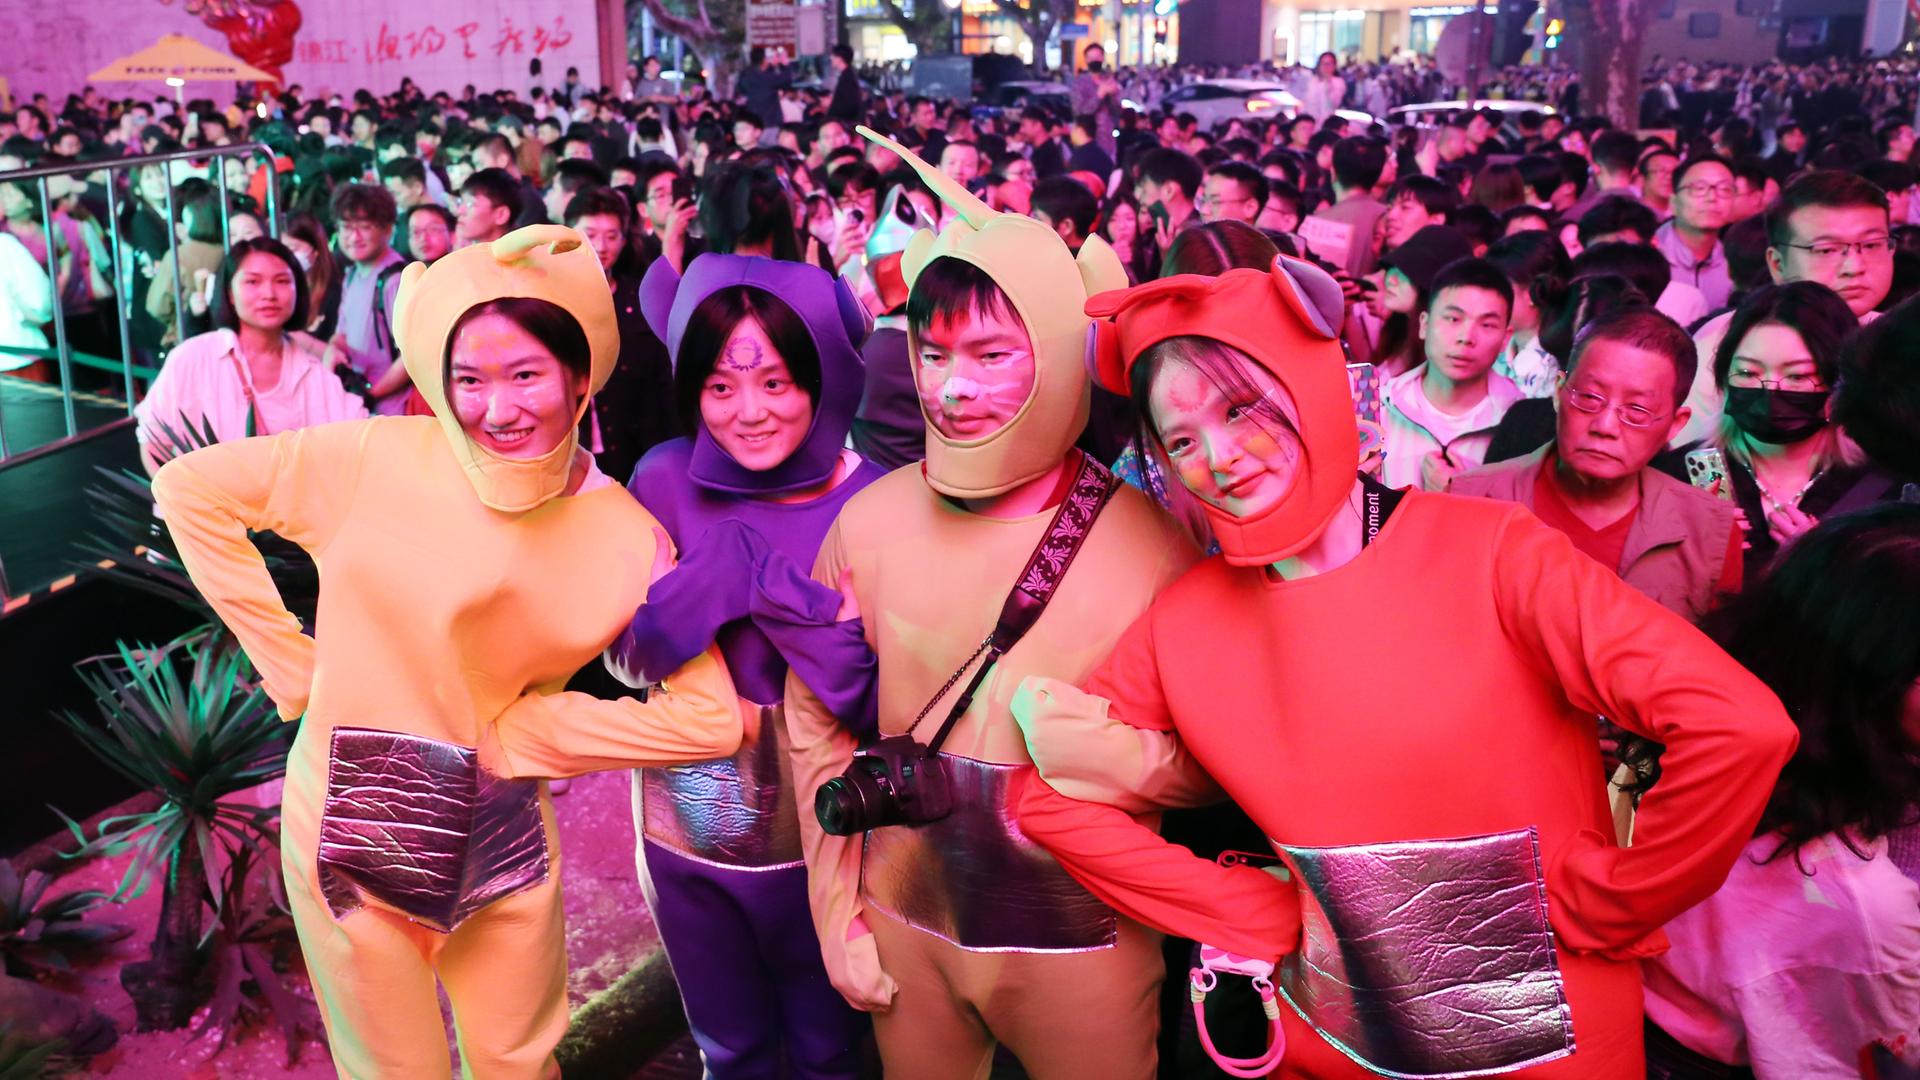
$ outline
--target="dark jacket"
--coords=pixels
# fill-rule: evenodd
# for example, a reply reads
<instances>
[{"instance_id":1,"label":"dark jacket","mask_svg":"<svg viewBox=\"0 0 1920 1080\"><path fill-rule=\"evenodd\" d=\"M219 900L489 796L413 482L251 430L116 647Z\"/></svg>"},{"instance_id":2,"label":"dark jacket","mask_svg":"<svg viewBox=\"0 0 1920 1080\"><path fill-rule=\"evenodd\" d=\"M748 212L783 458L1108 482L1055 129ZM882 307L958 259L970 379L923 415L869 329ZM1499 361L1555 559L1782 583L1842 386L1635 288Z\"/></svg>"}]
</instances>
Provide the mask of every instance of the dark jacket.
<instances>
[{"instance_id":1,"label":"dark jacket","mask_svg":"<svg viewBox=\"0 0 1920 1080\"><path fill-rule=\"evenodd\" d=\"M860 119L862 111L862 93L858 77L850 67L840 73L825 114L832 119L853 121Z\"/></svg>"}]
</instances>

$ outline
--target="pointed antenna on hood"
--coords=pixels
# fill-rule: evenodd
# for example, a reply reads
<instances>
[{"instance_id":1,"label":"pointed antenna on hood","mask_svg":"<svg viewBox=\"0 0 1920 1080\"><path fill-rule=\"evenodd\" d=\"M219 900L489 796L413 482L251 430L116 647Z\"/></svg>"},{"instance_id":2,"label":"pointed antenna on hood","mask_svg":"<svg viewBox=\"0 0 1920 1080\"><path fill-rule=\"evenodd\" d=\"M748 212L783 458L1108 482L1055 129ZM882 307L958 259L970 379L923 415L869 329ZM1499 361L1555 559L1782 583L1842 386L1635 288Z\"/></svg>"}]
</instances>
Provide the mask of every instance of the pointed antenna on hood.
<instances>
[{"instance_id":1,"label":"pointed antenna on hood","mask_svg":"<svg viewBox=\"0 0 1920 1080\"><path fill-rule=\"evenodd\" d=\"M1000 215L961 185L902 145L864 125L856 127L857 133L871 142L893 152L914 169L941 201L951 208L972 228L978 230Z\"/></svg>"}]
</instances>

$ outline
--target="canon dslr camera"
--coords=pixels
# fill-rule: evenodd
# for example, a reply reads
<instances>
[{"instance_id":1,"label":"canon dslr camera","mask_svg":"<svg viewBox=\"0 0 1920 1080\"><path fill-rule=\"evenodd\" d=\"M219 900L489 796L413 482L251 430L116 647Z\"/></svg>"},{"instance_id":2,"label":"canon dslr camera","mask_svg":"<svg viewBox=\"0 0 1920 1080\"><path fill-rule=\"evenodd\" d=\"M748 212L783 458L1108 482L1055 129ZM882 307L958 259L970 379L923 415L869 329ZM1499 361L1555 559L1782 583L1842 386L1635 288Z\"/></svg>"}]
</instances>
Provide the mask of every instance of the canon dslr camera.
<instances>
[{"instance_id":1,"label":"canon dslr camera","mask_svg":"<svg viewBox=\"0 0 1920 1080\"><path fill-rule=\"evenodd\" d=\"M847 837L889 825L927 823L945 818L952 810L952 794L948 775L937 753L908 735L885 737L857 753L845 773L822 784L815 796L815 813L825 833Z\"/></svg>"}]
</instances>

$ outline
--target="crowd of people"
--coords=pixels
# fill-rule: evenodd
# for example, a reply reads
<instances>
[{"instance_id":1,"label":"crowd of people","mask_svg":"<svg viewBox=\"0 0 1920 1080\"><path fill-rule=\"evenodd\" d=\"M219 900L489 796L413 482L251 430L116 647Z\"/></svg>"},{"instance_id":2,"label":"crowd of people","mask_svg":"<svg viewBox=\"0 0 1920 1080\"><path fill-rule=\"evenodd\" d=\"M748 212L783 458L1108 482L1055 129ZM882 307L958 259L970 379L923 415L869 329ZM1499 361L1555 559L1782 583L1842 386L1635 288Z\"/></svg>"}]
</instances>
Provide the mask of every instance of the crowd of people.
<instances>
[{"instance_id":1,"label":"crowd of people","mask_svg":"<svg viewBox=\"0 0 1920 1080\"><path fill-rule=\"evenodd\" d=\"M1556 109L1460 111L1402 127L1352 118L1444 92L1426 60L1291 70L1298 114L1201 123L1162 106L1167 74L1110 71L1090 45L1063 113L1042 102L1002 111L866 88L842 46L818 89L758 52L730 98L635 65L620 88L313 97L292 86L243 110L78 96L0 119L0 169L258 142L271 153L62 178L49 208L29 183L0 184L0 344L44 342L54 286L75 348L117 356L116 304L153 379L137 408L143 454L189 573L244 644L284 717L301 720L282 811L289 898L342 1075L445 1076L435 978L452 998L464 1060L477 1076L545 1076L567 1015L549 780L632 766L640 875L712 1076L860 1076L869 1032L890 1076L976 1077L1003 1044L1035 1078L1248 1075L1264 1045L1282 1075L1865 1076L1920 1062L1920 505L1920 221L1912 65L1651 66L1638 131L1577 114L1577 84L1558 69L1509 69L1491 85ZM246 540L251 528L298 541L321 563L323 627L303 636ZM558 691L604 653L606 689Z\"/></svg>"}]
</instances>

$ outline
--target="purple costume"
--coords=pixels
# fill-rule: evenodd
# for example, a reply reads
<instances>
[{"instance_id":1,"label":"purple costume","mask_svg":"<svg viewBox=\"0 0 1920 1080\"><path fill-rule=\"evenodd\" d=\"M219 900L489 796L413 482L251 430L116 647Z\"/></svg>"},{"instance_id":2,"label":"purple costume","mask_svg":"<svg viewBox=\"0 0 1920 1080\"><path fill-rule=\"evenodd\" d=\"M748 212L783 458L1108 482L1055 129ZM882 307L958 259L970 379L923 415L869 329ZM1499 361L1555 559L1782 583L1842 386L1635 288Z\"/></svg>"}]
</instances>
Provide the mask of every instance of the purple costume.
<instances>
[{"instance_id":1,"label":"purple costume","mask_svg":"<svg viewBox=\"0 0 1920 1080\"><path fill-rule=\"evenodd\" d=\"M643 457L628 487L670 534L682 560L653 586L631 625L607 654L609 667L633 683L657 678L717 641L746 710L747 739L733 758L689 766L636 771L635 798L641 878L678 980L690 1025L712 1077L853 1077L867 1023L829 983L811 921L781 700L788 664L840 691L833 707L857 727L870 723L873 662L858 621L835 622L841 597L806 573L844 502L884 472L865 462L829 491L803 503L779 503L763 496L819 486L835 472L865 377L858 346L867 333L866 315L846 287L811 265L709 253L693 260L683 278L658 259L640 288L644 314L677 360L690 312L715 292L738 284L762 289L787 303L806 325L820 358L821 386L806 441L778 467L759 473L741 467L698 425L695 436L663 443Z\"/></svg>"}]
</instances>

